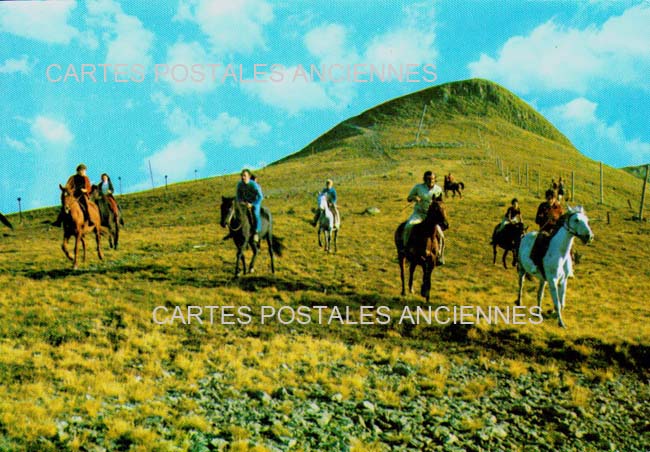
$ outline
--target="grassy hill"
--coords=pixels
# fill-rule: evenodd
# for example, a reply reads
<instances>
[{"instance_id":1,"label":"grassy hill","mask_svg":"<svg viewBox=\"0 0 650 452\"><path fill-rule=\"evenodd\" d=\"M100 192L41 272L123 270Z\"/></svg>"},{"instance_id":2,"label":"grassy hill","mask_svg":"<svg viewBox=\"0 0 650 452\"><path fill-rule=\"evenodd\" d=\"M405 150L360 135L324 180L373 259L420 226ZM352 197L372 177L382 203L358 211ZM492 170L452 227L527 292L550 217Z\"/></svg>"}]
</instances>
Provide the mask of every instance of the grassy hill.
<instances>
[{"instance_id":1,"label":"grassy hill","mask_svg":"<svg viewBox=\"0 0 650 452\"><path fill-rule=\"evenodd\" d=\"M218 224L220 195L232 194L238 175L188 182L120 198L127 222L118 252L105 248L106 260L100 263L91 249L83 269L74 273L60 251L61 231L41 223L55 217L56 208L27 212L0 241L0 450L226 450L230 451L311 450L647 450L650 446L648 367L650 266L650 225L632 221L627 199L637 200L641 182L623 171L605 166L605 203L599 204L599 164L584 157L547 121L506 90L487 81L473 80L434 87L387 103L342 123L296 154L257 173L287 251L276 262L276 276L270 275L266 248L258 259L257 273L233 280L235 249ZM581 258L567 292L566 330L559 329L546 294L543 325L411 325L397 322L403 306L426 306L417 296L399 297L399 274L392 237L397 224L411 213L405 196L427 168L441 175L450 171L467 186L464 199L448 199L447 265L435 270L431 306L511 306L516 298L516 272L493 265L489 237L512 197L518 197L528 224L550 179L575 174L574 202L585 205L596 239L590 247L575 244ZM156 307L218 306L251 307L255 315L265 306L319 306L347 308L358 321L360 306L388 306L393 314L389 325L347 325L310 323L260 323L258 314L250 324L192 323L155 324L151 314ZM329 176L335 180L343 220L338 255L327 255L317 247L315 230L308 224L317 192ZM536 283L526 285L524 304L534 306ZM418 144L414 143L424 103L428 106ZM380 208L377 216L363 213L370 206Z\"/></svg>"},{"instance_id":2,"label":"grassy hill","mask_svg":"<svg viewBox=\"0 0 650 452\"><path fill-rule=\"evenodd\" d=\"M623 170L636 177L643 179L646 177L646 165L639 165L637 166L631 166L622 168L622 171Z\"/></svg>"}]
</instances>

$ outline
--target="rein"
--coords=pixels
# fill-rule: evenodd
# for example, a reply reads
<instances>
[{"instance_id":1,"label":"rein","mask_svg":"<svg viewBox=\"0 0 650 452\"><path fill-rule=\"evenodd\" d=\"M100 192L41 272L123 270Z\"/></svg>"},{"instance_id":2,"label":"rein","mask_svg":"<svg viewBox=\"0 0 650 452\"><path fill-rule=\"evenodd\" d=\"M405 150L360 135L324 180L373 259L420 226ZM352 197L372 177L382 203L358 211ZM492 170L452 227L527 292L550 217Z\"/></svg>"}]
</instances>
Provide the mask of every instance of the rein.
<instances>
[{"instance_id":1,"label":"rein","mask_svg":"<svg viewBox=\"0 0 650 452\"><path fill-rule=\"evenodd\" d=\"M572 235L577 237L579 235L577 231L572 229L568 226L568 223L570 219L572 216L578 214L575 212L567 216L564 220L562 226L563 227Z\"/></svg>"}]
</instances>

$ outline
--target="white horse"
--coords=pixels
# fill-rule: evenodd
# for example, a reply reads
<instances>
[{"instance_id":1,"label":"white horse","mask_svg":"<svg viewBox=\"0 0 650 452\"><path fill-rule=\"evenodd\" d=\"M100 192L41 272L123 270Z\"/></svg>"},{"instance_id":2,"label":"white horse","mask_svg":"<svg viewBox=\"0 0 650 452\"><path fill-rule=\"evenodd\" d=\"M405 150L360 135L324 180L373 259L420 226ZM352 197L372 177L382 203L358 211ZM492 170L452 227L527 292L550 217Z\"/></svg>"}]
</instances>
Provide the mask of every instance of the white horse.
<instances>
[{"instance_id":1,"label":"white horse","mask_svg":"<svg viewBox=\"0 0 650 452\"><path fill-rule=\"evenodd\" d=\"M551 239L548 250L543 259L543 265L544 275L532 260L530 255L537 236L538 232L530 232L523 237L519 248L519 289L517 305L521 305L524 278L527 274L537 277L540 281L537 296L537 301L540 308L545 286L548 282L555 309L558 315L559 326L565 327L562 317L561 312L565 305L565 299L567 283L567 278L573 277L573 272L570 252L574 237L578 237L585 245L593 240L594 236L589 226L588 219L582 206L569 207L567 212L561 219L561 226Z\"/></svg>"},{"instance_id":2,"label":"white horse","mask_svg":"<svg viewBox=\"0 0 650 452\"><path fill-rule=\"evenodd\" d=\"M318 202L320 214L319 218L318 239L319 246L323 246L321 239L321 232L324 232L325 244L325 251L330 252L331 243L333 237L334 252L337 252L337 237L340 226L340 219L338 213L335 215L329 207L327 194L323 193L318 196Z\"/></svg>"}]
</instances>

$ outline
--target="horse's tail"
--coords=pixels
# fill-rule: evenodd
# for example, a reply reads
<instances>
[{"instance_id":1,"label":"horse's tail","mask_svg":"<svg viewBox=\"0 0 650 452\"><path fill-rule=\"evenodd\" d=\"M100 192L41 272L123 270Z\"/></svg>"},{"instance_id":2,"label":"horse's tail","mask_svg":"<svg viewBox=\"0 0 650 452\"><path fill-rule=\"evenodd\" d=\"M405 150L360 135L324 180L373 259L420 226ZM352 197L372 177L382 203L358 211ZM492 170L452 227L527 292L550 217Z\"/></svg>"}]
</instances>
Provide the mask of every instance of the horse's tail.
<instances>
[{"instance_id":1,"label":"horse's tail","mask_svg":"<svg viewBox=\"0 0 650 452\"><path fill-rule=\"evenodd\" d=\"M461 188L463 191L465 188L465 186L463 182L459 182L458 184Z\"/></svg>"},{"instance_id":2,"label":"horse's tail","mask_svg":"<svg viewBox=\"0 0 650 452\"><path fill-rule=\"evenodd\" d=\"M283 238L277 236L273 236L272 239L272 246L274 255L281 256L285 247L283 243Z\"/></svg>"}]
</instances>

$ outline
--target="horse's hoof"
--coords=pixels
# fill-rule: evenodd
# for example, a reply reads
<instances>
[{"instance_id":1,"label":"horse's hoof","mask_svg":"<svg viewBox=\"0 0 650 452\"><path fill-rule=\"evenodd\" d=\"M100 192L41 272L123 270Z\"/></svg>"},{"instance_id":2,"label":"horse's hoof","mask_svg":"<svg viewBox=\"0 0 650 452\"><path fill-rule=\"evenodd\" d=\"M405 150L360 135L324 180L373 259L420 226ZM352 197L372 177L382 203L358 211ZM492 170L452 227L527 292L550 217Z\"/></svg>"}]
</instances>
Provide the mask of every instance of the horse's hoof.
<instances>
[{"instance_id":1,"label":"horse's hoof","mask_svg":"<svg viewBox=\"0 0 650 452\"><path fill-rule=\"evenodd\" d=\"M255 273L255 269L254 268L250 268L248 272L250 274Z\"/></svg>"}]
</instances>

